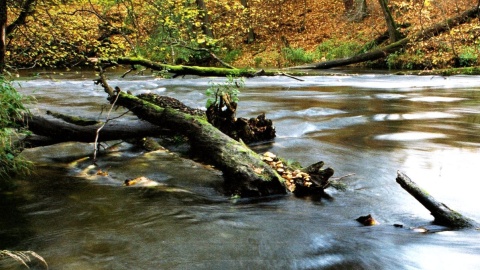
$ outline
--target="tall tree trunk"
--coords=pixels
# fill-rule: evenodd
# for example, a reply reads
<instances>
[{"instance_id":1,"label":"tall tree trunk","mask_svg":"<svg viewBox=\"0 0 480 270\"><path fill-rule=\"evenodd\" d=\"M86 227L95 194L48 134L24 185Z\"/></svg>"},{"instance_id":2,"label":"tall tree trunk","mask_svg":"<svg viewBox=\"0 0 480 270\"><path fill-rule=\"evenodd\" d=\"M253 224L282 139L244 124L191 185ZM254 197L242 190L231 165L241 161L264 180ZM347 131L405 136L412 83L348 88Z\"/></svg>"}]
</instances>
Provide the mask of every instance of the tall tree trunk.
<instances>
[{"instance_id":1,"label":"tall tree trunk","mask_svg":"<svg viewBox=\"0 0 480 270\"><path fill-rule=\"evenodd\" d=\"M208 13L204 0L196 0L196 3L198 8L200 12L200 17L202 21L202 25L201 27L203 32L207 37L212 38L214 37L213 34L210 23L210 21Z\"/></svg>"},{"instance_id":2,"label":"tall tree trunk","mask_svg":"<svg viewBox=\"0 0 480 270\"><path fill-rule=\"evenodd\" d=\"M346 16L347 16L349 20L358 22L363 20L367 15L367 5L366 0L343 0Z\"/></svg>"},{"instance_id":3,"label":"tall tree trunk","mask_svg":"<svg viewBox=\"0 0 480 270\"><path fill-rule=\"evenodd\" d=\"M401 33L398 30L397 26L389 9L387 0L379 0L379 2L383 12L387 26L389 34L389 38L392 43L393 43L401 39L402 37Z\"/></svg>"},{"instance_id":4,"label":"tall tree trunk","mask_svg":"<svg viewBox=\"0 0 480 270\"><path fill-rule=\"evenodd\" d=\"M0 74L3 74L5 67L6 42L6 34L7 14L7 7L6 0L0 0Z\"/></svg>"},{"instance_id":5,"label":"tall tree trunk","mask_svg":"<svg viewBox=\"0 0 480 270\"><path fill-rule=\"evenodd\" d=\"M248 4L248 0L241 0L241 3L243 7L247 10L247 16L248 30L246 43L251 43L255 41L255 34L251 25L250 21L251 21L249 8Z\"/></svg>"},{"instance_id":6,"label":"tall tree trunk","mask_svg":"<svg viewBox=\"0 0 480 270\"><path fill-rule=\"evenodd\" d=\"M345 11L348 15L349 14L354 10L354 0L343 0L344 5L345 9Z\"/></svg>"},{"instance_id":7,"label":"tall tree trunk","mask_svg":"<svg viewBox=\"0 0 480 270\"><path fill-rule=\"evenodd\" d=\"M6 27L6 35L8 36L18 27L26 23L26 18L34 13L35 9L34 5L36 4L36 0L25 0L22 5L21 7L21 11L19 15L16 20ZM7 1L5 0L0 0L1 1Z\"/></svg>"}]
</instances>

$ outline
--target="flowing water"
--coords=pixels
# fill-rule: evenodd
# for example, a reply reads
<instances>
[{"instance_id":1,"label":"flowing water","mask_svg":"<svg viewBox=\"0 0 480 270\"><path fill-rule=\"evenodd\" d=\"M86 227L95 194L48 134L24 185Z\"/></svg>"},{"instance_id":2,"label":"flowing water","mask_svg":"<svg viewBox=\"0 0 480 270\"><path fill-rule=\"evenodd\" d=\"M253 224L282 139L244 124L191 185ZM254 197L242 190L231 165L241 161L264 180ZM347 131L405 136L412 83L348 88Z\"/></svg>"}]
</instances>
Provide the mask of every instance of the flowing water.
<instances>
[{"instance_id":1,"label":"flowing water","mask_svg":"<svg viewBox=\"0 0 480 270\"><path fill-rule=\"evenodd\" d=\"M93 148L91 144L68 143L26 151L25 156L37 161L37 174L17 180L19 188L11 194L0 196L0 249L33 250L45 258L51 269L476 269L480 266L480 234L475 230L449 230L432 224L429 212L395 182L397 170L401 170L440 201L479 222L480 100L480 77L470 76L438 77L398 76L383 74L342 75L337 76L310 76L298 81L288 77L263 77L248 79L240 95L239 116L252 117L264 112L274 121L278 135L275 141L252 146L258 152L270 151L306 165L322 160L336 171L334 177L350 176L341 179L348 187L345 192L328 189L331 198L313 199L288 196L233 200L222 195L222 176L217 171L167 151L147 153L125 142L108 151L100 153L98 164L109 176L96 176L89 167ZM48 110L105 119L108 107L103 90L92 83L93 74L85 73L20 80L20 92L36 96L37 101L32 110L39 113ZM112 73L110 84L135 93L151 92L174 97L193 107L203 107L206 99L204 93L210 82L222 83L222 78L185 78L165 80L144 76L122 78ZM142 175L162 183L155 189L122 187L123 180ZM356 217L372 214L381 224L366 228L356 222ZM119 121L126 121L134 116L123 116ZM111 117L124 113L120 108Z\"/></svg>"}]
</instances>

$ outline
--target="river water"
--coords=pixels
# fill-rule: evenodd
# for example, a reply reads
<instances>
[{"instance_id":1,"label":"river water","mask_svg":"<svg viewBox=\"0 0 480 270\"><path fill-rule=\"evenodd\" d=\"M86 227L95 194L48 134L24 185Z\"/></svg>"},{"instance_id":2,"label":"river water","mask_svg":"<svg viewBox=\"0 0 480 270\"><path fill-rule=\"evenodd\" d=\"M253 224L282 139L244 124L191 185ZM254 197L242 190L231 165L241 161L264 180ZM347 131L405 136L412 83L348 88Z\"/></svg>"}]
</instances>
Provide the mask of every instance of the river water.
<instances>
[{"instance_id":1,"label":"river water","mask_svg":"<svg viewBox=\"0 0 480 270\"><path fill-rule=\"evenodd\" d=\"M480 76L398 76L386 74L341 74L337 75L302 77L303 82L287 77L261 77L248 79L240 94L239 117L253 117L263 112L273 120L277 130L277 137L274 141L251 146L258 152L270 151L306 165L322 160L336 171L334 177L350 176L341 179L348 187L346 191L327 190L331 197L322 199L298 198L289 195L255 199L231 199L222 195L222 175L207 166L183 159L180 155L169 151L146 152L126 142L100 153L98 167L110 174L106 177L94 175L97 168L88 170L93 150L92 144L67 143L24 152L25 156L37 162L36 174L17 180L19 187L13 193L1 196L0 249L33 250L46 259L52 269L478 269L480 265L480 236L477 230L451 230L431 224L432 218L429 212L395 182L397 170L401 170L440 201L469 217L480 222L478 169L480 158ZM20 92L36 96L37 102L31 109L38 114L48 110L105 119L108 107L103 90L92 83L93 73L72 73L61 76L42 74L38 77L18 80ZM135 93L151 92L174 97L191 106L202 108L206 99L204 93L210 82L222 83L222 78L184 78L165 80L147 76L132 76L121 80L118 74L110 74L110 84ZM156 189L122 187L123 179L145 175L162 184ZM381 224L366 228L355 221L357 217L370 214ZM135 117L127 115L116 121L126 121ZM111 117L122 114L120 108ZM16 270L12 262L5 265ZM393 225L402 223L403 229Z\"/></svg>"}]
</instances>

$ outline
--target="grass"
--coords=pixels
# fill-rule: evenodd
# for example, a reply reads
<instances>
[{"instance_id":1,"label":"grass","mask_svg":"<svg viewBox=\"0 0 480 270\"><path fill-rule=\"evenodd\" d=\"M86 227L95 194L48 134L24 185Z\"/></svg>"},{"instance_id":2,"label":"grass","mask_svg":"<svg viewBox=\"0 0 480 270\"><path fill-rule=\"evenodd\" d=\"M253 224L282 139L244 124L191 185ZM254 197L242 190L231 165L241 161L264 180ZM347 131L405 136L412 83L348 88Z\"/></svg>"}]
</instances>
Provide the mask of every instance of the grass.
<instances>
[{"instance_id":1,"label":"grass","mask_svg":"<svg viewBox=\"0 0 480 270\"><path fill-rule=\"evenodd\" d=\"M287 47L289 48L284 48L282 49L282 53L286 61L290 63L295 65L314 62L313 61L315 56L311 53L307 52L302 48L293 48Z\"/></svg>"},{"instance_id":2,"label":"grass","mask_svg":"<svg viewBox=\"0 0 480 270\"><path fill-rule=\"evenodd\" d=\"M29 263L30 265L34 260L38 260L45 266L45 270L49 268L47 263L43 257L32 251L16 251L4 250L0 250L0 263L5 260L10 259L12 259L19 263L23 265L27 268L30 269Z\"/></svg>"},{"instance_id":3,"label":"grass","mask_svg":"<svg viewBox=\"0 0 480 270\"><path fill-rule=\"evenodd\" d=\"M353 56L360 50L362 46L355 42L350 42L338 43L334 40L328 40L323 42L317 46L315 53L316 57L320 59L329 60L344 58Z\"/></svg>"}]
</instances>

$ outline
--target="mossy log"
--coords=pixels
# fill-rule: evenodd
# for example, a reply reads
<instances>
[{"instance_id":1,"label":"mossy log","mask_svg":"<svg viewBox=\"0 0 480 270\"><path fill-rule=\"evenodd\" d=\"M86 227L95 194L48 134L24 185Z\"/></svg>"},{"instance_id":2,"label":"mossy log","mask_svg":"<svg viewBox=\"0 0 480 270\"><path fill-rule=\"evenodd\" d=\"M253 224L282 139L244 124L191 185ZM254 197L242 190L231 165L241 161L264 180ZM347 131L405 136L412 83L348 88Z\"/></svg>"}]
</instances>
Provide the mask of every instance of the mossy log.
<instances>
[{"instance_id":1,"label":"mossy log","mask_svg":"<svg viewBox=\"0 0 480 270\"><path fill-rule=\"evenodd\" d=\"M121 91L117 95L109 98L112 100L117 99L116 104L128 108L141 119L156 125L176 131L189 138L193 152L200 156L205 160L212 163L224 173L225 185L227 193L244 197L257 196L263 196L277 194L286 194L287 191L285 186L284 179L266 163L262 161L261 157L241 142L236 141L223 133L209 123L204 117L187 114L171 108L163 108Z\"/></svg>"},{"instance_id":2,"label":"mossy log","mask_svg":"<svg viewBox=\"0 0 480 270\"><path fill-rule=\"evenodd\" d=\"M402 172L398 171L396 181L420 203L431 212L432 216L435 218L434 222L441 225L453 228L471 228L479 226L474 221L469 219L465 217L459 213L451 209L443 203L439 202L425 191L422 189L405 174Z\"/></svg>"},{"instance_id":3,"label":"mossy log","mask_svg":"<svg viewBox=\"0 0 480 270\"><path fill-rule=\"evenodd\" d=\"M166 71L175 74L174 76L192 75L205 76L215 76L222 77L226 76L249 77L253 77L258 75L257 71L253 69L224 68L214 67L187 66L181 65L172 65L160 63L141 58L127 57L117 57L119 58L105 59L97 59L99 64L106 65L138 65L143 66L150 69L158 71Z\"/></svg>"},{"instance_id":4,"label":"mossy log","mask_svg":"<svg viewBox=\"0 0 480 270\"><path fill-rule=\"evenodd\" d=\"M354 64L362 63L362 62L378 60L398 51L405 47L408 43L417 42L431 38L449 30L453 27L467 22L471 19L477 17L479 13L479 7L477 6L454 17L447 19L428 28L422 30L386 46L374 49L368 52L360 54L347 58L321 62L313 64L300 66L291 68L297 68L326 69Z\"/></svg>"},{"instance_id":5,"label":"mossy log","mask_svg":"<svg viewBox=\"0 0 480 270\"><path fill-rule=\"evenodd\" d=\"M210 67L175 65L164 64L141 58L131 57L119 57L117 58L103 58L99 59L95 58L90 58L89 61L104 67L104 68L108 67L122 65L133 66L142 66L149 69L157 71L164 71L173 74L173 77L177 77L187 75L205 76L224 77L228 76L241 77L273 76L286 76L296 80L302 80L294 77L295 76L304 76L309 74L302 71L285 73L285 70L256 70L252 68L230 68Z\"/></svg>"}]
</instances>

